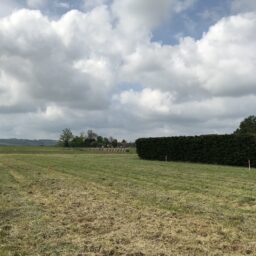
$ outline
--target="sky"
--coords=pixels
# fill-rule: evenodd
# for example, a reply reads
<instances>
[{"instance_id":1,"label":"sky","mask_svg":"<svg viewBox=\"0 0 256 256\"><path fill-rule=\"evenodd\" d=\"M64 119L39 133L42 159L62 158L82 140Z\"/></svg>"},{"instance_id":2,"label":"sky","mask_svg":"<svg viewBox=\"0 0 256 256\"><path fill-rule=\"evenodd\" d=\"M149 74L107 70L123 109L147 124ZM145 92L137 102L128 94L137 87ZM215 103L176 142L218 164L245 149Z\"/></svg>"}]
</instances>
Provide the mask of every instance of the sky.
<instances>
[{"instance_id":1,"label":"sky","mask_svg":"<svg viewBox=\"0 0 256 256\"><path fill-rule=\"evenodd\" d=\"M110 136L131 141L139 137L215 134L232 133L245 117L256 114L256 0L77 0L0 0L0 138L21 138L38 139L44 138L57 139L64 128L70 128L76 134L91 129L104 136Z\"/></svg>"}]
</instances>

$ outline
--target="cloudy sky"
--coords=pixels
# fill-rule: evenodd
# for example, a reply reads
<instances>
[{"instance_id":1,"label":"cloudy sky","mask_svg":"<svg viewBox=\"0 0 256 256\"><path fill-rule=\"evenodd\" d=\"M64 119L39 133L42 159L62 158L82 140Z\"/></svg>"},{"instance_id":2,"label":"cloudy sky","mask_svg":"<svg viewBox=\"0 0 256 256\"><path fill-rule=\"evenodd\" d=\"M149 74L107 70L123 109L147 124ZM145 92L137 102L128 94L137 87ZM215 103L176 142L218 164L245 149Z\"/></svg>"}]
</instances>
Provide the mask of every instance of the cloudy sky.
<instances>
[{"instance_id":1,"label":"cloudy sky","mask_svg":"<svg viewBox=\"0 0 256 256\"><path fill-rule=\"evenodd\" d=\"M142 136L160 136L217 133L231 133L243 118L256 112L256 0L79 0L0 0L0 138L57 138L63 128L68 127L75 133L92 129L103 135L132 140Z\"/></svg>"}]
</instances>

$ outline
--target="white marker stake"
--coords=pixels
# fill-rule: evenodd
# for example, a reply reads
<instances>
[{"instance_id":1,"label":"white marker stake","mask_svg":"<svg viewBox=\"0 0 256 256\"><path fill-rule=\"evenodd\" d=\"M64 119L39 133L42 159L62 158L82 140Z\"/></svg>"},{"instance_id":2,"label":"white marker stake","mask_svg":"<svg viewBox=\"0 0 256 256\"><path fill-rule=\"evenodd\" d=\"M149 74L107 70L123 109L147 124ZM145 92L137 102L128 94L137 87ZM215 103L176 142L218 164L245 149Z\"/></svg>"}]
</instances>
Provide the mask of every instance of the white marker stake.
<instances>
[{"instance_id":1,"label":"white marker stake","mask_svg":"<svg viewBox=\"0 0 256 256\"><path fill-rule=\"evenodd\" d=\"M249 172L251 169L251 164L250 160L248 160Z\"/></svg>"}]
</instances>

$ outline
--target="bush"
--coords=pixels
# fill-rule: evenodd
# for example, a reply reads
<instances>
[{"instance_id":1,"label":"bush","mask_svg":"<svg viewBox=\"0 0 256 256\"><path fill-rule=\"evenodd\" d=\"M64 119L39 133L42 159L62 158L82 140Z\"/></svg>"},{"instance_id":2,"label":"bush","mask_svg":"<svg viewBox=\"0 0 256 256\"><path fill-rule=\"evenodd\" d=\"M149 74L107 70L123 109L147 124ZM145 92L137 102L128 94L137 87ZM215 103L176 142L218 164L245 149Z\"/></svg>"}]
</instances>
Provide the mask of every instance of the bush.
<instances>
[{"instance_id":1,"label":"bush","mask_svg":"<svg viewBox=\"0 0 256 256\"><path fill-rule=\"evenodd\" d=\"M228 135L203 135L201 136L191 136L152 138L141 138L136 141L137 152L140 158L151 160L161 160L176 161L192 162L239 166L248 166L248 159L251 159L251 166L256 166L256 137L249 135L244 136Z\"/></svg>"}]
</instances>

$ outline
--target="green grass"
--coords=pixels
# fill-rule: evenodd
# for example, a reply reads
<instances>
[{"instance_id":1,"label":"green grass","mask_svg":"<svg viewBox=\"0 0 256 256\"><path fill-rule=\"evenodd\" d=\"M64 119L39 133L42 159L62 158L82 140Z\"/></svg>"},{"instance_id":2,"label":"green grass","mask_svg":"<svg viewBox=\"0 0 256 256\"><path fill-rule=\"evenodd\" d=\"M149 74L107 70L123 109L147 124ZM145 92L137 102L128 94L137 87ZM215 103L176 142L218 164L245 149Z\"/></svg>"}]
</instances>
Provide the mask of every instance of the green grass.
<instances>
[{"instance_id":1,"label":"green grass","mask_svg":"<svg viewBox=\"0 0 256 256\"><path fill-rule=\"evenodd\" d=\"M44 147L45 153L40 150L30 154L32 148L17 153L7 154L0 154L0 255L244 255L248 254L256 255L256 170L249 171L244 168L169 162L145 161L141 160L134 154L80 154L67 154L60 149Z\"/></svg>"}]
</instances>

